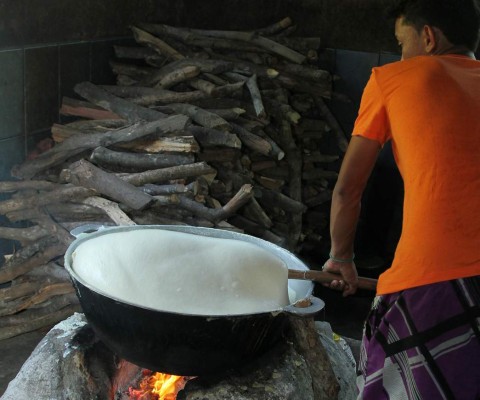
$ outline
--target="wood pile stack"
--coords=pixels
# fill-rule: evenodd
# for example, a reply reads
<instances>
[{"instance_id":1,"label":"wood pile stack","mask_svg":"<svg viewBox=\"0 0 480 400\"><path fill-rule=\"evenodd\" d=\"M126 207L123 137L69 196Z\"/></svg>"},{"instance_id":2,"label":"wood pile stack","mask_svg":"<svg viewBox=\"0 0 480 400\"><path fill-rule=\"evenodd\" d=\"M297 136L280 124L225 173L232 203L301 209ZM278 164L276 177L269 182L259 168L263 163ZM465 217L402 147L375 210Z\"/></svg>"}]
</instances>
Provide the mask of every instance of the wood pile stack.
<instances>
[{"instance_id":1,"label":"wood pile stack","mask_svg":"<svg viewBox=\"0 0 480 400\"><path fill-rule=\"evenodd\" d=\"M303 243L319 244L328 219L325 211L337 173L327 166L340 158L347 145L346 137L323 100L332 97L332 75L315 67L320 39L291 36L291 20L287 18L271 26L251 32L198 30L148 24L132 27L137 46L115 47L116 59L111 64L118 85L102 86L87 82L76 84L75 91L82 99L64 98L60 112L69 123L53 124L52 134L55 144L51 149L15 167L11 173L18 181L0 182L0 193L11 193L11 198L0 203L0 213L17 227L0 228L0 238L19 241L19 250L6 260L0 272L0 339L54 323L79 307L61 264L62 256L73 238L69 233L74 227L94 222L108 225L149 224L184 224L235 230L263 238L298 253ZM333 154L325 154L325 141L334 149Z\"/></svg>"}]
</instances>

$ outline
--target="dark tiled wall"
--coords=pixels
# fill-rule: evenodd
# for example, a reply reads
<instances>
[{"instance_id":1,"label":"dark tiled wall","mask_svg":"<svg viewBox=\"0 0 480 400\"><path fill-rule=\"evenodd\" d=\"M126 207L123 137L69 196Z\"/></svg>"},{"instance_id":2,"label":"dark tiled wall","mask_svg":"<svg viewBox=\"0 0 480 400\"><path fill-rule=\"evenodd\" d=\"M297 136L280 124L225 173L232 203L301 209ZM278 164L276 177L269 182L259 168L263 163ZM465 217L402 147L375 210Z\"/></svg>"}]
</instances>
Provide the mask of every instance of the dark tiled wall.
<instances>
[{"instance_id":1,"label":"dark tiled wall","mask_svg":"<svg viewBox=\"0 0 480 400\"><path fill-rule=\"evenodd\" d=\"M112 83L114 79L108 64L113 51L113 44L126 41L121 39L111 39L106 41L57 44L0 51L0 70L2 74L0 81L0 180L8 179L10 170L13 165L23 160L36 142L36 138L45 136L53 123L59 121L59 110L63 96L74 96L73 88L75 84L85 80L101 83Z\"/></svg>"},{"instance_id":2,"label":"dark tiled wall","mask_svg":"<svg viewBox=\"0 0 480 400\"><path fill-rule=\"evenodd\" d=\"M26 46L21 48L0 50L0 180L11 180L10 170L13 166L24 161L27 155L42 138L49 137L52 124L59 121L59 110L63 96L75 97L73 89L75 84L85 80L106 84L115 82L108 62L113 53L113 45L119 43L129 43L131 39L119 38L99 41L58 44L48 44L40 46ZM0 239L0 256L11 252L13 243L9 241ZM0 216L0 227L8 224L4 217ZM0 194L0 202L9 196Z\"/></svg>"}]
</instances>

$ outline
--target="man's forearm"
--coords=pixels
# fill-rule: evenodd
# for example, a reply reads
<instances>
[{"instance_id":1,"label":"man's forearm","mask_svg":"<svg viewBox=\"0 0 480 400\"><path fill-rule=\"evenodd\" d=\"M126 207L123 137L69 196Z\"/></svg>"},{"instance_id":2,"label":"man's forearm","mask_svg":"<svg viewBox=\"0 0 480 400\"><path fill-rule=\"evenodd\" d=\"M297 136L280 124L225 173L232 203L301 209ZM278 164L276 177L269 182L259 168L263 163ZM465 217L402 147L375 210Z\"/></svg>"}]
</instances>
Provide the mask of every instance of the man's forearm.
<instances>
[{"instance_id":1,"label":"man's forearm","mask_svg":"<svg viewBox=\"0 0 480 400\"><path fill-rule=\"evenodd\" d=\"M350 142L340 170L339 177L332 196L332 202L330 219L331 251L332 256L339 259L351 259L353 256L353 252L355 233L361 206L361 198L367 182L376 160L380 146L378 142L361 137L353 136Z\"/></svg>"},{"instance_id":2,"label":"man's forearm","mask_svg":"<svg viewBox=\"0 0 480 400\"><path fill-rule=\"evenodd\" d=\"M355 234L361 207L360 198L362 196L351 192L346 192L340 189L336 188L333 194L330 221L331 249L331 255L340 259L353 259Z\"/></svg>"}]
</instances>

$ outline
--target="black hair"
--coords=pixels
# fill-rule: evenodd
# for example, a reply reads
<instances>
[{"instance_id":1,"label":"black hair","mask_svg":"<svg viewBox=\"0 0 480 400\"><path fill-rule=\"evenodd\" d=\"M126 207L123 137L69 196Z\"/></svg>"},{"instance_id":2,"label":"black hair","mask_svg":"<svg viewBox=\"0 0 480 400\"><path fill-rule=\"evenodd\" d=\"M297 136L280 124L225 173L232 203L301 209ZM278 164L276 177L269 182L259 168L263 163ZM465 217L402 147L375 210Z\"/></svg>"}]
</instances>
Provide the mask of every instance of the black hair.
<instances>
[{"instance_id":1,"label":"black hair","mask_svg":"<svg viewBox=\"0 0 480 400\"><path fill-rule=\"evenodd\" d=\"M479 0L396 0L389 8L388 15L393 18L403 17L405 23L414 27L420 32L424 25L431 25L441 30L446 37L452 44L465 46L470 50L475 51L479 43L480 37L480 7Z\"/></svg>"}]
</instances>

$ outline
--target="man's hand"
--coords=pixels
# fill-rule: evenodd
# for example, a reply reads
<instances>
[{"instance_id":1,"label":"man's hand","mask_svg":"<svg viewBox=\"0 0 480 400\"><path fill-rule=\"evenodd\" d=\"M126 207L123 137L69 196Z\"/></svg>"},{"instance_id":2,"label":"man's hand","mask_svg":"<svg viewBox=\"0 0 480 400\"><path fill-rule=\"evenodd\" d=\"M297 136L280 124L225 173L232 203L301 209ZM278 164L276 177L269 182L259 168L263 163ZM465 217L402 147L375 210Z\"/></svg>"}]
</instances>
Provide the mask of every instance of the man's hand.
<instances>
[{"instance_id":1,"label":"man's hand","mask_svg":"<svg viewBox=\"0 0 480 400\"><path fill-rule=\"evenodd\" d=\"M325 263L322 269L324 271L340 275L338 280L334 280L330 283L323 284L324 286L335 290L339 290L343 292L344 297L355 293L357 289L358 285L358 276L355 264L353 261L350 263L343 263L336 262L329 258Z\"/></svg>"}]
</instances>

